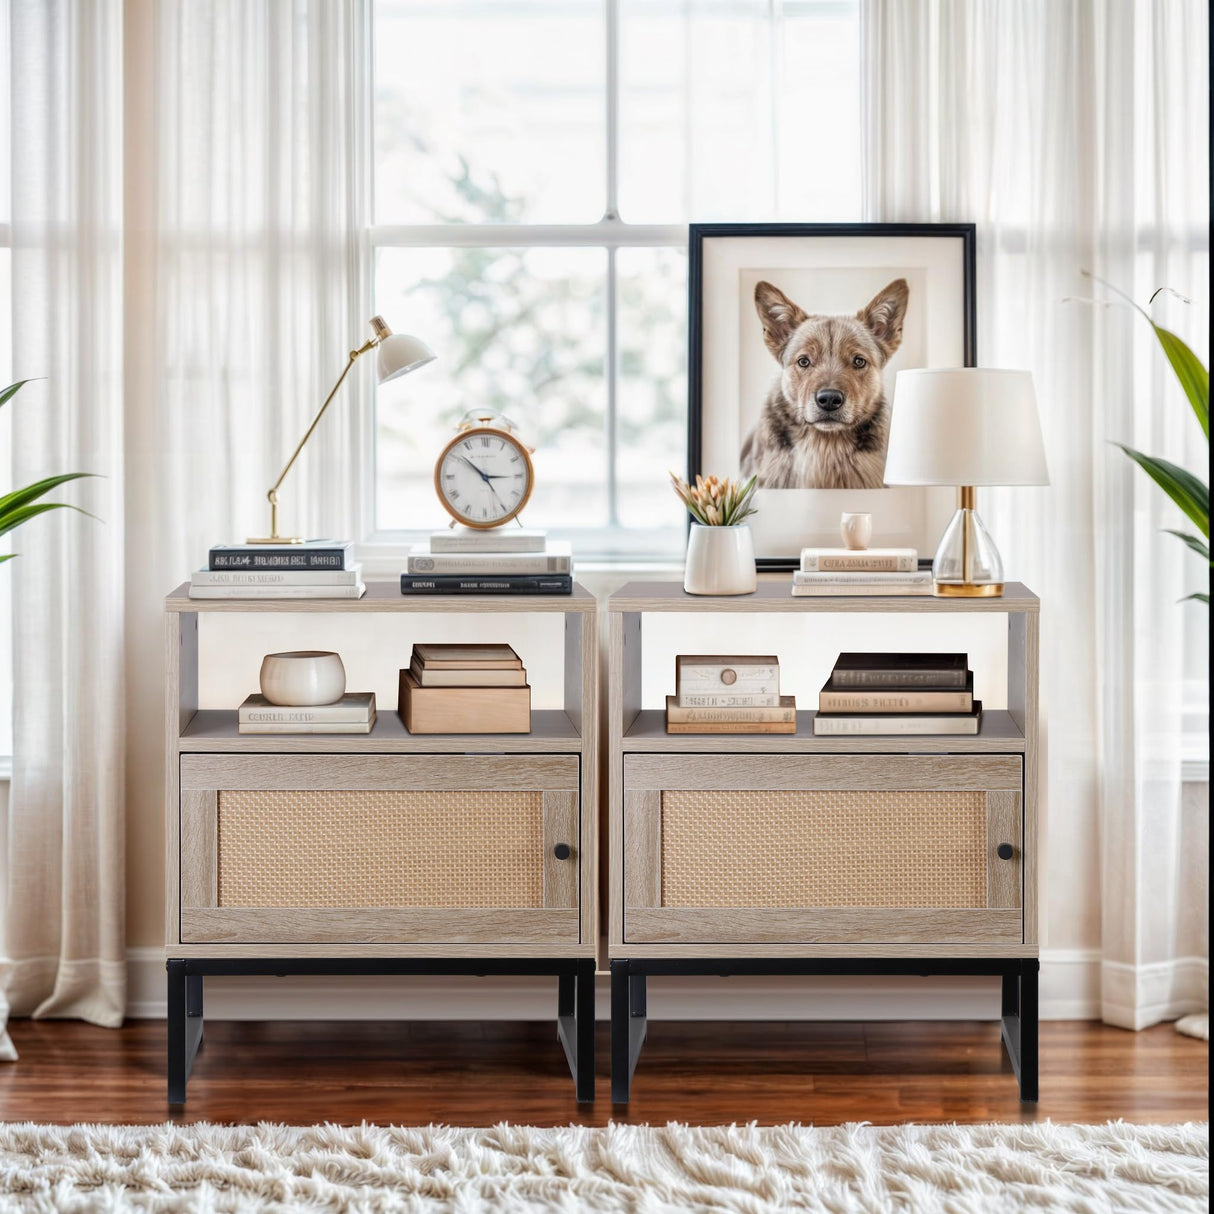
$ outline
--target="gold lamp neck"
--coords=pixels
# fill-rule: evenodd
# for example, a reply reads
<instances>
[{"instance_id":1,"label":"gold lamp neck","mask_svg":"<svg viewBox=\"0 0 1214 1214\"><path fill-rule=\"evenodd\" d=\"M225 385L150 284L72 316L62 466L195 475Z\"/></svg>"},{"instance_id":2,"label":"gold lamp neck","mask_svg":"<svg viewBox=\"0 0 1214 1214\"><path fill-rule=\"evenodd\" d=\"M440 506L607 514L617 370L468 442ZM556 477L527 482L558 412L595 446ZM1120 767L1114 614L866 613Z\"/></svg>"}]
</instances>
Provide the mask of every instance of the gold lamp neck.
<instances>
[{"instance_id":1,"label":"gold lamp neck","mask_svg":"<svg viewBox=\"0 0 1214 1214\"><path fill-rule=\"evenodd\" d=\"M972 510L976 509L976 488L973 486L961 486L959 489L959 509Z\"/></svg>"},{"instance_id":2,"label":"gold lamp neck","mask_svg":"<svg viewBox=\"0 0 1214 1214\"><path fill-rule=\"evenodd\" d=\"M321 420L329 405L337 394L348 373L356 360L377 346L387 337L392 335L392 331L381 316L374 316L369 323L374 334L363 345L349 352L346 365L273 485L266 493L271 512L270 535L263 537L250 537L247 542L254 544L282 544L303 543L302 537L285 537L278 534L278 501L277 492Z\"/></svg>"}]
</instances>

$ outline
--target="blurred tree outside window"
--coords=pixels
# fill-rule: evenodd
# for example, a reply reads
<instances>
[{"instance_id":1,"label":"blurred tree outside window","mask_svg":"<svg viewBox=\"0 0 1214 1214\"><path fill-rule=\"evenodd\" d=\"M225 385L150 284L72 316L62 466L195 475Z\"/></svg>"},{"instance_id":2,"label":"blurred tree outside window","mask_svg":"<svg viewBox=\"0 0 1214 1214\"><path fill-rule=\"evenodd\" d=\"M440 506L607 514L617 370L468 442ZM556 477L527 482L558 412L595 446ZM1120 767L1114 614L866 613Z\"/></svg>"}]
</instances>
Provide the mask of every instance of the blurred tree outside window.
<instances>
[{"instance_id":1,"label":"blurred tree outside window","mask_svg":"<svg viewBox=\"0 0 1214 1214\"><path fill-rule=\"evenodd\" d=\"M433 460L466 410L482 407L507 414L536 448L537 485L523 522L574 540L579 556L671 556L682 552L684 521L666 472L686 465L686 224L693 221L844 221L859 218L860 172L858 0L565 0L373 0L374 206L372 239L375 306L396 329L424 337L440 357L423 372L379 389L375 412L376 536L403 540L447 522L432 488Z\"/></svg>"}]
</instances>

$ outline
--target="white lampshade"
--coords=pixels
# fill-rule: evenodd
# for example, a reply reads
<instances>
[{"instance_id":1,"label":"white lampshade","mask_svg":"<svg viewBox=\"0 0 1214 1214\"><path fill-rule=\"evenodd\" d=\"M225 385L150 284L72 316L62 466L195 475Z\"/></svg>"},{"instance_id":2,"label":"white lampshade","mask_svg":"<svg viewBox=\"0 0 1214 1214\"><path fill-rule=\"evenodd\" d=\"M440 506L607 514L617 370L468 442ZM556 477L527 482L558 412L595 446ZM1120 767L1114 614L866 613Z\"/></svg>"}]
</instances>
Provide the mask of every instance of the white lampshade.
<instances>
[{"instance_id":1,"label":"white lampshade","mask_svg":"<svg viewBox=\"0 0 1214 1214\"><path fill-rule=\"evenodd\" d=\"M1013 486L1049 484L1032 376L1028 371L976 368L900 370L895 381L884 480L891 485Z\"/></svg>"},{"instance_id":2,"label":"white lampshade","mask_svg":"<svg viewBox=\"0 0 1214 1214\"><path fill-rule=\"evenodd\" d=\"M377 380L382 384L408 373L434 360L436 356L428 346L418 338L410 335L391 333L380 340L377 349Z\"/></svg>"}]
</instances>

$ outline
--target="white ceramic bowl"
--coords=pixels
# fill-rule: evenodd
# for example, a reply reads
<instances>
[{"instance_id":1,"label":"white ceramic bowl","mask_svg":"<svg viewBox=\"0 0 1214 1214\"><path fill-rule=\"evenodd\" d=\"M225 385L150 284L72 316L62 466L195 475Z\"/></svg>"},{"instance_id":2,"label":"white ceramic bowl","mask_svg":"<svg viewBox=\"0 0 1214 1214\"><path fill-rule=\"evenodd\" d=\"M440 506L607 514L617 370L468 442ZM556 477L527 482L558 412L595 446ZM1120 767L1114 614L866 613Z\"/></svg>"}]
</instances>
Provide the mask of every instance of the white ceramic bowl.
<instances>
[{"instance_id":1,"label":"white ceramic bowl","mask_svg":"<svg viewBox=\"0 0 1214 1214\"><path fill-rule=\"evenodd\" d=\"M340 657L336 652L314 651L295 651L265 655L260 672L261 692L270 703L282 706L311 706L334 703L344 695L346 684L346 674Z\"/></svg>"}]
</instances>

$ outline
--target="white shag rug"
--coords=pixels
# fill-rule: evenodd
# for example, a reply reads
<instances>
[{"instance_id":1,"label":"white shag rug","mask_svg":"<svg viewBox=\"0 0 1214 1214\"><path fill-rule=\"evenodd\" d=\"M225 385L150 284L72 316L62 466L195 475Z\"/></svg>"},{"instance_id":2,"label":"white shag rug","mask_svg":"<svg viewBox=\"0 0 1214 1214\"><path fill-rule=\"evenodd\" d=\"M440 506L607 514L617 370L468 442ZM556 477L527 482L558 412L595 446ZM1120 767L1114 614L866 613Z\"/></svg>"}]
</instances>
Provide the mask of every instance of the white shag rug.
<instances>
[{"instance_id":1,"label":"white shag rug","mask_svg":"<svg viewBox=\"0 0 1214 1214\"><path fill-rule=\"evenodd\" d=\"M1147 1214L1208 1210L1208 1125L1056 1125L1047 1122L1021 1125L871 1127L867 1125L696 1128L683 1125L542 1128L502 1125L486 1129L381 1127L164 1125L148 1127L0 1125L0 1211L118 1214L128 1211L177 1212L321 1211L372 1214L401 1211L617 1211L639 1214L698 1211L756 1214L787 1210L874 1214L890 1211L995 1214L1017 1211Z\"/></svg>"}]
</instances>

